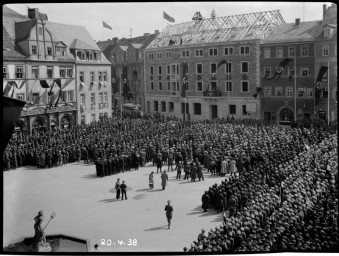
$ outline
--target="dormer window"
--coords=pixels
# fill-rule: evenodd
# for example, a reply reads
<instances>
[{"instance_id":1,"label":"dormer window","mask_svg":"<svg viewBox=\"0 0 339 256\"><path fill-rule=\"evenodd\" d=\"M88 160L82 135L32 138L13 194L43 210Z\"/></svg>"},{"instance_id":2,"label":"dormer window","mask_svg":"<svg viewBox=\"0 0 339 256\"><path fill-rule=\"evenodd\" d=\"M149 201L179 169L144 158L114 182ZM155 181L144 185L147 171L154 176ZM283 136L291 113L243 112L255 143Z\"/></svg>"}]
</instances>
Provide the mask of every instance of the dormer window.
<instances>
[{"instance_id":1,"label":"dormer window","mask_svg":"<svg viewBox=\"0 0 339 256\"><path fill-rule=\"evenodd\" d=\"M32 48L32 55L36 55L37 53L37 46L33 45Z\"/></svg>"},{"instance_id":2,"label":"dormer window","mask_svg":"<svg viewBox=\"0 0 339 256\"><path fill-rule=\"evenodd\" d=\"M42 27L40 27L38 28L39 34L40 35L44 34L43 33L43 31Z\"/></svg>"},{"instance_id":3,"label":"dormer window","mask_svg":"<svg viewBox=\"0 0 339 256\"><path fill-rule=\"evenodd\" d=\"M325 27L324 32L324 37L328 37L332 35L332 28L328 27Z\"/></svg>"},{"instance_id":4,"label":"dormer window","mask_svg":"<svg viewBox=\"0 0 339 256\"><path fill-rule=\"evenodd\" d=\"M61 56L61 48L56 48L56 56Z\"/></svg>"},{"instance_id":5,"label":"dormer window","mask_svg":"<svg viewBox=\"0 0 339 256\"><path fill-rule=\"evenodd\" d=\"M86 60L86 55L83 51L81 54L81 60Z\"/></svg>"}]
</instances>

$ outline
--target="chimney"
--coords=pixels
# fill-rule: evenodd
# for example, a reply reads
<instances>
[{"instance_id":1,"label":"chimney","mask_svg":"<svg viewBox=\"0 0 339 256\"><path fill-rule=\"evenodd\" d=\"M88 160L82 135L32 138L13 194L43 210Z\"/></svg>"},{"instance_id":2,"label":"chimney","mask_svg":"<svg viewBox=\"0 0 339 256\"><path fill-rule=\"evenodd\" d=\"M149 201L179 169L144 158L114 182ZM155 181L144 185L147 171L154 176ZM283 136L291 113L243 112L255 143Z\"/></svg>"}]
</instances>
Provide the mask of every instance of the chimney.
<instances>
[{"instance_id":1,"label":"chimney","mask_svg":"<svg viewBox=\"0 0 339 256\"><path fill-rule=\"evenodd\" d=\"M114 37L113 39L112 37L113 44L118 44L119 40L118 37Z\"/></svg>"},{"instance_id":2,"label":"chimney","mask_svg":"<svg viewBox=\"0 0 339 256\"><path fill-rule=\"evenodd\" d=\"M295 21L295 26L298 26L299 28L300 24L300 18L296 18Z\"/></svg>"},{"instance_id":3,"label":"chimney","mask_svg":"<svg viewBox=\"0 0 339 256\"><path fill-rule=\"evenodd\" d=\"M159 34L159 30L155 30L155 35L158 35Z\"/></svg>"},{"instance_id":4,"label":"chimney","mask_svg":"<svg viewBox=\"0 0 339 256\"><path fill-rule=\"evenodd\" d=\"M37 8L29 8L28 11L28 18L31 19L35 19L39 18L39 9Z\"/></svg>"},{"instance_id":5,"label":"chimney","mask_svg":"<svg viewBox=\"0 0 339 256\"><path fill-rule=\"evenodd\" d=\"M144 36L149 36L151 34L149 33L144 33Z\"/></svg>"},{"instance_id":6,"label":"chimney","mask_svg":"<svg viewBox=\"0 0 339 256\"><path fill-rule=\"evenodd\" d=\"M323 20L325 18L325 14L327 10L327 5L325 4L323 4Z\"/></svg>"}]
</instances>

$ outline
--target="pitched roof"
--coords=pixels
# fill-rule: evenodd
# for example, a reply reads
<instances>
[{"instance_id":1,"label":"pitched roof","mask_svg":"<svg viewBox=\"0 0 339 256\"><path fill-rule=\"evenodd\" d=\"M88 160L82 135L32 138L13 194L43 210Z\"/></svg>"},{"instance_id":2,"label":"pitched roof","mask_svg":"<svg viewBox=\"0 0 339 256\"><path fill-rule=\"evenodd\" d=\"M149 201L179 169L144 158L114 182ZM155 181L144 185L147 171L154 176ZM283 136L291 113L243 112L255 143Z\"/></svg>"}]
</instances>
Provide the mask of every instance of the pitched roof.
<instances>
[{"instance_id":1,"label":"pitched roof","mask_svg":"<svg viewBox=\"0 0 339 256\"><path fill-rule=\"evenodd\" d=\"M26 39L30 36L31 30L37 23L37 20L35 19L31 20L27 20L18 22L15 22L15 39L17 43Z\"/></svg>"},{"instance_id":2,"label":"pitched roof","mask_svg":"<svg viewBox=\"0 0 339 256\"><path fill-rule=\"evenodd\" d=\"M297 41L310 41L315 40L315 37L317 37L321 30L321 21L310 21L306 22L300 22L298 27L295 23L282 24L275 28L271 33L266 39L262 40L262 43L284 42Z\"/></svg>"},{"instance_id":3,"label":"pitched roof","mask_svg":"<svg viewBox=\"0 0 339 256\"><path fill-rule=\"evenodd\" d=\"M13 42L14 42L10 37L10 36L5 27L3 25L3 59L22 59L22 60L26 59L26 57L18 51L16 50Z\"/></svg>"},{"instance_id":4,"label":"pitched roof","mask_svg":"<svg viewBox=\"0 0 339 256\"><path fill-rule=\"evenodd\" d=\"M265 38L269 35L270 31L277 26L286 23L281 15L279 10L275 10L273 11L267 11L229 16L214 18L193 20L191 21L168 26L148 45L147 49L150 49L160 47L167 47L171 40L186 45L217 42L222 42L246 40Z\"/></svg>"},{"instance_id":5,"label":"pitched roof","mask_svg":"<svg viewBox=\"0 0 339 256\"><path fill-rule=\"evenodd\" d=\"M69 45L69 48L72 49L93 50L98 50L97 47L94 47L79 39L74 39L71 45Z\"/></svg>"},{"instance_id":6,"label":"pitched roof","mask_svg":"<svg viewBox=\"0 0 339 256\"><path fill-rule=\"evenodd\" d=\"M15 22L25 21L29 20L28 18L18 13L4 5L3 8L3 25L8 33L11 39L13 40L17 39L15 37Z\"/></svg>"}]
</instances>

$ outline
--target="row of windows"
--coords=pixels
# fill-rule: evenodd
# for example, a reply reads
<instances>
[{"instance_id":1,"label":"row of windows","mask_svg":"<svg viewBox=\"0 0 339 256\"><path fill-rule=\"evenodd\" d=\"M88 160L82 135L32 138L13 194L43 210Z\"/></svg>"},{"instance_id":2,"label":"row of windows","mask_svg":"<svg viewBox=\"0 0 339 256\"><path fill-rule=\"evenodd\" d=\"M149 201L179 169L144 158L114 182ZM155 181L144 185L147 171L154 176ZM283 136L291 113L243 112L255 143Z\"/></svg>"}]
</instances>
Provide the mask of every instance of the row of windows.
<instances>
[{"instance_id":1,"label":"row of windows","mask_svg":"<svg viewBox=\"0 0 339 256\"><path fill-rule=\"evenodd\" d=\"M55 47L55 55L58 56L66 56L66 48L62 47ZM37 45L36 47L36 45L32 45L31 48L31 55L38 55ZM47 56L52 56L53 54L52 47L46 47L47 49Z\"/></svg>"},{"instance_id":2,"label":"row of windows","mask_svg":"<svg viewBox=\"0 0 339 256\"><path fill-rule=\"evenodd\" d=\"M219 54L219 49L217 48L209 48L206 53L204 49L186 50L182 50L181 53L181 57L183 58L187 58L191 56L191 54L195 56L195 57L214 56L218 56ZM250 53L250 46L240 46L239 49L239 54L242 55L249 55ZM223 55L226 56L231 55L235 55L234 47L225 47L223 50ZM171 59L172 55L170 51L166 51L165 54L166 59ZM157 59L162 59L164 55L160 52L161 53L156 53ZM149 53L149 58L150 60L154 60L154 53Z\"/></svg>"},{"instance_id":3,"label":"row of windows","mask_svg":"<svg viewBox=\"0 0 339 256\"><path fill-rule=\"evenodd\" d=\"M174 113L174 102L167 102L167 105L165 101L153 101L153 111L158 112L165 112ZM200 103L193 103L193 114L196 115L201 115L202 113L202 104ZM186 109L186 114L190 113L189 107L191 106L187 102L185 107L185 103L181 103L181 114L184 114ZM229 114L234 115L238 114L237 113L236 111L237 109L235 104L228 104L229 112ZM242 115L248 115L247 109L247 105L241 105ZM148 106L150 105L150 102L147 102ZM160 107L159 105L160 102Z\"/></svg>"},{"instance_id":4,"label":"row of windows","mask_svg":"<svg viewBox=\"0 0 339 256\"><path fill-rule=\"evenodd\" d=\"M77 53L76 54L78 59L83 60L89 61L96 60L101 60L101 54L97 52L91 52L81 51L77 51Z\"/></svg>"},{"instance_id":5,"label":"row of windows","mask_svg":"<svg viewBox=\"0 0 339 256\"><path fill-rule=\"evenodd\" d=\"M307 46L300 46L300 56L303 57L308 57L309 55L309 47ZM279 47L275 48L275 57L278 58L283 58L284 56L284 51L283 47ZM272 48L264 48L263 51L263 57L265 58L269 58L273 57L271 51ZM288 48L288 57L295 57L296 55L296 48L295 46L291 46L289 47ZM330 46L328 45L322 45L322 56L329 56L329 50ZM335 55L337 55L336 48L338 47L335 47Z\"/></svg>"},{"instance_id":6,"label":"row of windows","mask_svg":"<svg viewBox=\"0 0 339 256\"><path fill-rule=\"evenodd\" d=\"M100 81L107 81L107 72L100 72L102 71L98 72L97 71L98 75L97 80ZM90 82L94 82L95 80L95 73L97 72L92 71L90 72L89 73ZM79 72L79 78L80 82L84 82L85 80L85 72Z\"/></svg>"},{"instance_id":7,"label":"row of windows","mask_svg":"<svg viewBox=\"0 0 339 256\"><path fill-rule=\"evenodd\" d=\"M180 84L177 80L176 82L167 82L167 91L171 91L173 92L178 91L179 93L180 89ZM225 81L225 92L233 92L233 81L229 80L231 81ZM247 81L241 81L241 92L248 92L249 90L249 81L245 80ZM203 87L203 82L201 81L197 81L196 84L196 92L203 92L204 88ZM217 83L217 81L212 81L211 84L211 89L212 91L217 89L218 88ZM163 83L159 81L157 91L162 91L166 89L163 87ZM150 90L152 91L156 90L154 88L154 82L150 82ZM187 82L185 90L188 91L189 86Z\"/></svg>"},{"instance_id":8,"label":"row of windows","mask_svg":"<svg viewBox=\"0 0 339 256\"><path fill-rule=\"evenodd\" d=\"M169 64L171 65L166 65L166 74L170 75L173 74L178 74L180 73L179 68L179 64ZM249 62L247 61L242 61L240 65L241 67L241 73L249 73ZM198 74L203 74L203 64L201 63L196 63L195 66L195 73ZM225 73L232 73L233 68L233 64L232 62L228 62L224 67ZM217 68L217 64L218 63L214 62L210 64L210 73L212 74L216 73ZM161 75L164 67L159 65L157 70L157 74ZM155 70L154 66L150 66L150 75L154 75L155 74ZM185 72L187 74L189 74L189 64L187 64L187 68Z\"/></svg>"},{"instance_id":9,"label":"row of windows","mask_svg":"<svg viewBox=\"0 0 339 256\"><path fill-rule=\"evenodd\" d=\"M46 73L40 74L39 67L40 66L32 66L31 69L31 77L34 78L54 78L53 73L54 67L50 66L47 66ZM71 67L63 66L65 67L59 67L59 77L69 77L69 78L73 77L73 67L69 66ZM22 79L24 75L23 68L23 66L16 66L15 69L15 78L20 79ZM8 78L7 67L3 65L3 78Z\"/></svg>"},{"instance_id":10,"label":"row of windows","mask_svg":"<svg viewBox=\"0 0 339 256\"><path fill-rule=\"evenodd\" d=\"M68 90L70 91L62 91L61 94L60 98L60 102L73 102L75 101L74 96L74 91L72 90ZM33 104L37 105L42 104L43 97L44 96L39 94L41 93L33 93L32 96L32 100ZM50 103L55 99L56 95L52 92L47 94L47 103ZM25 93L17 93L17 98L21 100L26 100Z\"/></svg>"},{"instance_id":11,"label":"row of windows","mask_svg":"<svg viewBox=\"0 0 339 256\"><path fill-rule=\"evenodd\" d=\"M302 66L300 68L300 76L308 76L310 75L309 68L310 67ZM286 72L282 71L281 75L287 74L289 76L294 76L295 72L294 71L294 66L289 66ZM271 67L264 67L264 76L267 77L268 77L274 73L275 73L275 70L271 71Z\"/></svg>"},{"instance_id":12,"label":"row of windows","mask_svg":"<svg viewBox=\"0 0 339 256\"><path fill-rule=\"evenodd\" d=\"M106 119L108 118L108 113L106 112L101 112L103 113L99 113L99 120ZM81 115L81 124L85 124L86 122L86 115ZM96 121L96 114L94 113L92 114L91 115L91 122Z\"/></svg>"},{"instance_id":13,"label":"row of windows","mask_svg":"<svg viewBox=\"0 0 339 256\"><path fill-rule=\"evenodd\" d=\"M99 98L99 102L97 103L103 103L108 102L108 93L106 92L101 92L99 93L98 94ZM85 101L86 95L84 94L80 94L80 104L85 105L86 105L86 99ZM91 93L91 104L95 104L96 102L96 93Z\"/></svg>"}]
</instances>

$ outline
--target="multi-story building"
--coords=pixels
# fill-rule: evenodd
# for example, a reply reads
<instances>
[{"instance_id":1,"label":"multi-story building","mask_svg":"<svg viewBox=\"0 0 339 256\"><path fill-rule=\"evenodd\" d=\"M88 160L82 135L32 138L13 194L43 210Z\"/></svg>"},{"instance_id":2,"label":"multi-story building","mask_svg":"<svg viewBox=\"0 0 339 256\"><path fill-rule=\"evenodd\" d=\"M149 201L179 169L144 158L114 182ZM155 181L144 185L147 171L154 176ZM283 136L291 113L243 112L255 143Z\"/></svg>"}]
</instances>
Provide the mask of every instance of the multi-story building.
<instances>
[{"instance_id":1,"label":"multi-story building","mask_svg":"<svg viewBox=\"0 0 339 256\"><path fill-rule=\"evenodd\" d=\"M114 38L108 41L110 44L108 45L103 42L98 42L98 45L106 46L104 52L106 56L112 63L112 84L114 93L119 92L124 93L124 87L128 86L129 93L120 99L123 100L132 100L144 110L145 101L144 100L144 61L145 63L144 54L144 50L155 37L160 33L157 29L154 34L146 33L142 36L128 39L122 39Z\"/></svg>"},{"instance_id":2,"label":"multi-story building","mask_svg":"<svg viewBox=\"0 0 339 256\"><path fill-rule=\"evenodd\" d=\"M215 118L224 118L233 116L237 118L260 118L260 99L252 97L260 85L260 39L266 38L275 27L285 23L278 10L214 18L204 19L197 12L191 21L166 27L149 45L145 51L145 57L146 113L158 113L185 119L186 115L192 120L199 120Z\"/></svg>"},{"instance_id":3,"label":"multi-story building","mask_svg":"<svg viewBox=\"0 0 339 256\"><path fill-rule=\"evenodd\" d=\"M111 64L106 58L100 49L89 34L85 27L79 26L48 22L47 26L52 32L64 45L68 46L71 54L75 62L75 76L76 80L75 85L75 89L77 101L77 124L87 124L93 121L97 121L102 118L111 116L112 110L111 99L112 95L111 80Z\"/></svg>"},{"instance_id":4,"label":"multi-story building","mask_svg":"<svg viewBox=\"0 0 339 256\"><path fill-rule=\"evenodd\" d=\"M105 58L84 27L73 26L49 22L46 14L40 13L38 9L28 9L28 17L19 14L3 5L3 33L7 32L16 52L25 57L23 66L17 64L13 65L4 60L3 68L7 78L3 81L17 80L16 84L10 83L10 92L3 91L8 95L24 100L28 102L22 112L17 125L17 131L25 131L29 134L36 130L45 131L57 126L70 126L81 122L81 117L85 112L88 117L86 123L91 122L93 114L110 115L111 109L109 98L111 94L110 88L103 80L110 81L110 64ZM80 45L82 50L96 51L96 60L81 62L88 70L102 72L100 84L103 88L101 101L100 92L95 94L104 109L91 110L90 106L86 108L80 107L80 87L79 60L76 56ZM86 90L86 96L91 97L90 93ZM105 91L108 99L105 101L105 95Z\"/></svg>"},{"instance_id":5,"label":"multi-story building","mask_svg":"<svg viewBox=\"0 0 339 256\"><path fill-rule=\"evenodd\" d=\"M315 115L320 118L330 121L337 121L337 5L333 4L329 7L323 4L323 19L320 25L320 30L315 42L316 53L315 64L315 70L317 77L322 67L325 67L325 72L322 77L319 77L320 81L320 85L319 94L315 96L320 98L315 98Z\"/></svg>"},{"instance_id":6,"label":"multi-story building","mask_svg":"<svg viewBox=\"0 0 339 256\"><path fill-rule=\"evenodd\" d=\"M315 57L315 38L319 29L319 21L300 22L300 19L296 19L295 23L282 24L275 28L269 36L261 42L261 47L260 64L262 93L259 97L261 98L261 108L262 118L275 124L290 124L290 121L302 117L312 117L314 112L314 91L315 71L314 67Z\"/></svg>"}]
</instances>

